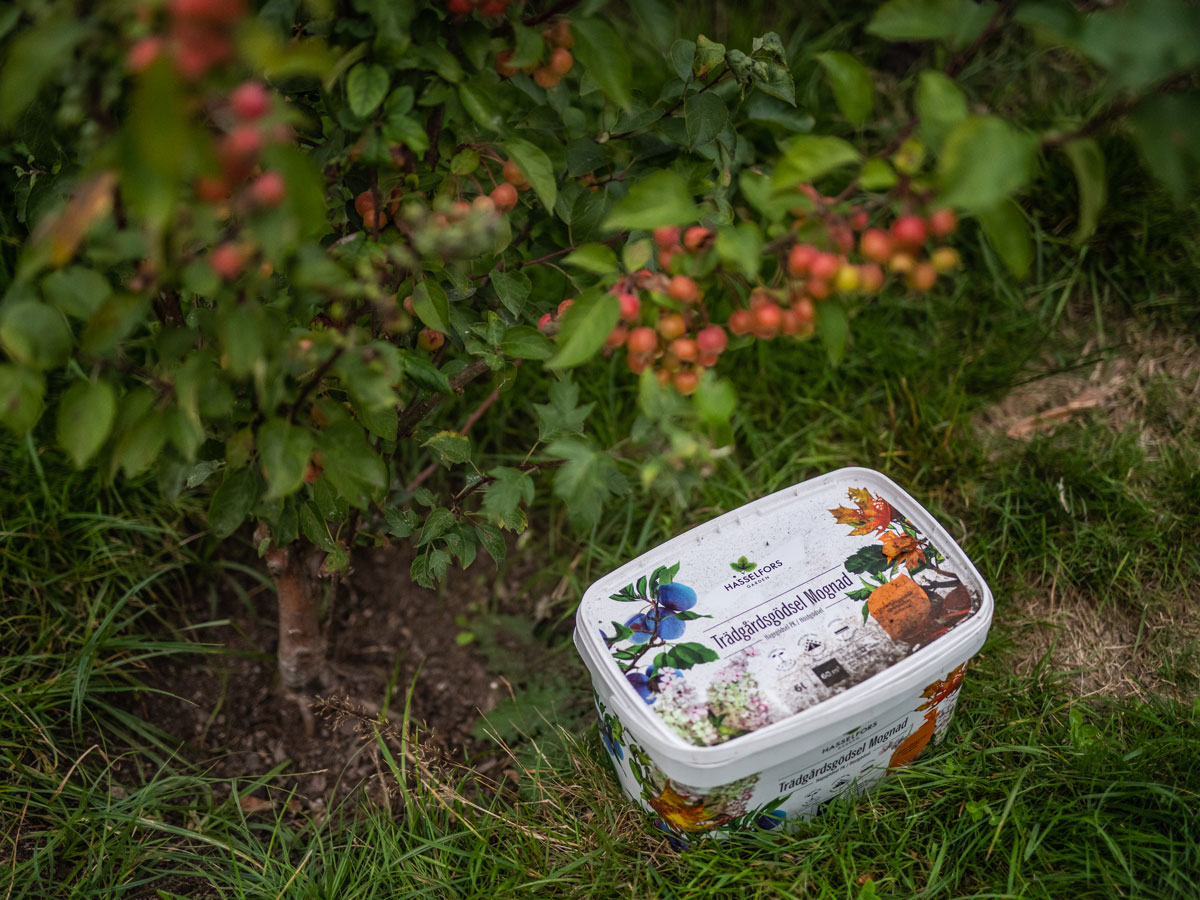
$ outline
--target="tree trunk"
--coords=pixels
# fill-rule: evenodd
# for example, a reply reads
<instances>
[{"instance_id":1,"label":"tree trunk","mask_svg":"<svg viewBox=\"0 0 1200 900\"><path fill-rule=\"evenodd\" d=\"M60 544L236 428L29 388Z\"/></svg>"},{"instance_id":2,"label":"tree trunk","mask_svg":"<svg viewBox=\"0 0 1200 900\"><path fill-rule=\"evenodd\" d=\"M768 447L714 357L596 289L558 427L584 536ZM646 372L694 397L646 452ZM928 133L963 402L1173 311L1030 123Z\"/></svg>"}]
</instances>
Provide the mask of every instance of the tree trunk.
<instances>
[{"instance_id":1,"label":"tree trunk","mask_svg":"<svg viewBox=\"0 0 1200 900\"><path fill-rule=\"evenodd\" d=\"M324 646L319 619L319 587L310 563L310 555L300 546L293 545L271 549L266 556L267 568L276 585L278 601L279 635L277 658L279 672L284 686L291 691L298 691L323 678L325 665Z\"/></svg>"}]
</instances>

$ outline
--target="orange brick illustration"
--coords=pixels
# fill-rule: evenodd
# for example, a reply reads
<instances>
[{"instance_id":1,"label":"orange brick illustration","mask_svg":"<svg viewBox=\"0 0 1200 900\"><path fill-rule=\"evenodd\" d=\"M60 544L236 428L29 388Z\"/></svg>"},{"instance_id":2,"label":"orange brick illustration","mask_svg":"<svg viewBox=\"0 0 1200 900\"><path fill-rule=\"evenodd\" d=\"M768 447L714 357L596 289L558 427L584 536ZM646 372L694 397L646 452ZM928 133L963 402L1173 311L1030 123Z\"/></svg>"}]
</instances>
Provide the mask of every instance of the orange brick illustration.
<instances>
[{"instance_id":1,"label":"orange brick illustration","mask_svg":"<svg viewBox=\"0 0 1200 900\"><path fill-rule=\"evenodd\" d=\"M902 574L872 592L868 599L868 610L893 640L910 640L922 631L928 623L931 605L927 593L906 574Z\"/></svg>"}]
</instances>

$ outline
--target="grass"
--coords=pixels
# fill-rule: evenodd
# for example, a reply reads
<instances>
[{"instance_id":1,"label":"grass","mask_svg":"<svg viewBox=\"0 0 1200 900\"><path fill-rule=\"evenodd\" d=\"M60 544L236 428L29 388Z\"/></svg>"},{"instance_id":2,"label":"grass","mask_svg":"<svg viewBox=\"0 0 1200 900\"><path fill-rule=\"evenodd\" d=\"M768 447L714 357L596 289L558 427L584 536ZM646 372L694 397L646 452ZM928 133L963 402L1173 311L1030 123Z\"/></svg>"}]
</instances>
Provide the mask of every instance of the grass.
<instances>
[{"instance_id":1,"label":"grass","mask_svg":"<svg viewBox=\"0 0 1200 900\"><path fill-rule=\"evenodd\" d=\"M188 531L186 513L157 505L151 487L114 491L70 470L46 442L0 439L0 769L0 897L444 898L448 897L891 898L1187 898L1200 894L1200 663L1194 616L1200 580L1200 431L1171 370L1148 382L1134 412L1102 407L1029 441L1011 441L981 426L981 414L1014 387L1141 353L1140 336L1186 334L1197 325L1195 223L1146 188L1124 146L1113 143L1108 222L1089 246L1076 251L1065 237L1075 201L1068 170L1053 164L1043 176L1035 271L1028 284L1013 284L987 247L965 240L966 273L945 291L879 303L857 317L849 355L833 370L819 345L770 345L744 350L730 371L739 392L735 453L708 478L667 479L670 488L633 494L588 535L570 535L561 507L537 506L531 517L531 552L545 553L544 571L567 578L568 589L547 607L557 623L535 648L574 659L566 640L576 599L595 577L681 531L751 499L844 464L883 469L945 521L994 588L996 625L969 676L946 742L863 797L846 799L786 836L766 832L676 853L620 793L589 719L567 712L512 749L516 780L497 792L479 790L468 773L427 760L415 730L364 728L363 741L393 768L395 809L332 810L321 820L297 818L283 807L250 813L240 800L268 782L287 790L287 773L221 781L178 753L179 741L129 713L121 695L141 688L152 657L205 649L203 622L184 635L172 631L172 600L214 566ZM1139 670L1156 676L1141 695L1079 694L1075 675L1052 651L1034 653L1020 622L1027 602L1056 592L1071 595L1085 621L1168 619L1175 630L1138 644ZM617 366L596 365L578 376L601 440L627 435L638 419L635 385ZM505 393L474 435L479 443L526 440L519 399ZM731 45L748 45L758 14L725 21ZM572 691L586 695L586 676L574 662ZM1054 95L1013 80L1013 95ZM970 76L996 79L995 67Z\"/></svg>"},{"instance_id":2,"label":"grass","mask_svg":"<svg viewBox=\"0 0 1200 900\"><path fill-rule=\"evenodd\" d=\"M843 801L786 837L765 833L675 853L619 793L588 720L568 719L515 749L518 785L495 794L470 789L466 773L425 764L413 733L374 734L396 766L401 810L307 821L277 812L247 814L237 800L271 777L220 782L171 754L175 743L112 701L137 683L147 657L196 647L168 631L155 610L195 568L179 514L167 514L144 492L108 493L35 446L5 443L2 645L17 649L0 660L0 752L9 777L0 785L2 896L241 897L776 897L1081 898L1194 896L1200 871L1200 703L1077 695L1050 655L1034 660L1011 622L1017 598L1060 578L1104 616L1109 603L1137 613L1165 607L1185 616L1197 577L1196 434L1183 427L1149 451L1135 429L1112 431L1098 414L1027 442L1006 441L973 428L981 408L1045 364L1068 368L1085 343L1092 316L1047 302L1081 263L1062 256L1041 282L1021 289L989 280L987 259L978 259L954 293L882 305L862 315L847 363L833 372L814 346L747 351L750 362L736 370L740 398L736 456L680 503L672 493L636 496L582 541L560 537L551 569L577 558L553 643L562 641L575 595L597 574L713 514L840 464L866 464L892 474L950 524L992 584L998 599L997 623L969 678L946 743L864 797ZM605 401L612 428L625 428L636 413L629 383L598 369L583 387ZM1149 649L1178 684L1196 684L1195 644ZM561 528L561 511L539 507L531 527L543 536ZM1147 409L1158 418L1171 397L1168 383ZM966 297L993 299L967 318L960 313ZM1160 313L1154 328L1176 327ZM574 689L587 690L577 667Z\"/></svg>"}]
</instances>

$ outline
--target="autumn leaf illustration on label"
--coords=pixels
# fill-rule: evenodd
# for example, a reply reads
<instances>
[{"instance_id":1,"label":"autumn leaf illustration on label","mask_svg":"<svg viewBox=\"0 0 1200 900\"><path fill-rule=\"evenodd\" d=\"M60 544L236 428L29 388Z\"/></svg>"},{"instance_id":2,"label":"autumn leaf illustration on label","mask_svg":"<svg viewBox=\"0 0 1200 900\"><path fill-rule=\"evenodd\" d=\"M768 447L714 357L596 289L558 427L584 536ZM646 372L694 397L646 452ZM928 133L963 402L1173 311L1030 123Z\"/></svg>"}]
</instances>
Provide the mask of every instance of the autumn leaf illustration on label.
<instances>
[{"instance_id":1,"label":"autumn leaf illustration on label","mask_svg":"<svg viewBox=\"0 0 1200 900\"><path fill-rule=\"evenodd\" d=\"M969 616L977 607L977 598L971 596L955 573L947 570L945 557L907 518L888 501L864 488L849 488L847 495L853 506L840 505L828 510L838 524L851 526L850 536L874 535L877 542L860 547L845 561L846 570L859 577L859 586L845 592L850 599L862 602L861 612L864 623L873 618L893 642L911 645L912 650L926 645Z\"/></svg>"}]
</instances>

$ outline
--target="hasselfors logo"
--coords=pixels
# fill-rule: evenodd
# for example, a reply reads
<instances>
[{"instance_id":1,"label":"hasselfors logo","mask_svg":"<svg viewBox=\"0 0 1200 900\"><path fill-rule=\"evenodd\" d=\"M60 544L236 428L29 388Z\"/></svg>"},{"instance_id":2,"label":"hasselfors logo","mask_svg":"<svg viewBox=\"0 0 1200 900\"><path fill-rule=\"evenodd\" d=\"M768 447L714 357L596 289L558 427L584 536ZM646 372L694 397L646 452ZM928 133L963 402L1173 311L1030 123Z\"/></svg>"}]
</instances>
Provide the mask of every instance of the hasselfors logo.
<instances>
[{"instance_id":1,"label":"hasselfors logo","mask_svg":"<svg viewBox=\"0 0 1200 900\"><path fill-rule=\"evenodd\" d=\"M730 568L742 575L723 585L725 591L731 591L739 587L759 583L766 579L768 573L782 566L782 560L776 560L760 566L743 555L737 560L730 563Z\"/></svg>"}]
</instances>

